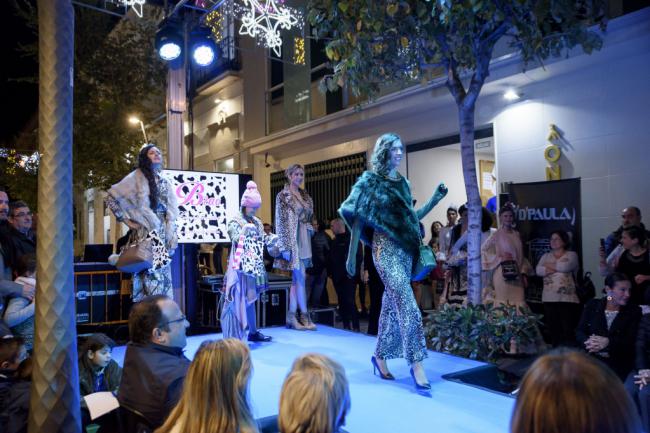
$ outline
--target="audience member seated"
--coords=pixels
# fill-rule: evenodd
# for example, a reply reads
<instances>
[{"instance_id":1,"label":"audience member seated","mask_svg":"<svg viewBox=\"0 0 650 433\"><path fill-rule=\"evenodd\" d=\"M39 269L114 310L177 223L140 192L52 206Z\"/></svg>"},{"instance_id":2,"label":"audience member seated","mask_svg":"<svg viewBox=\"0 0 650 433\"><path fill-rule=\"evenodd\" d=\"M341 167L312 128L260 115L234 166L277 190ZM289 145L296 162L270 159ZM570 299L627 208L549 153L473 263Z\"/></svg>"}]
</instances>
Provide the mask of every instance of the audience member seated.
<instances>
[{"instance_id":1,"label":"audience member seated","mask_svg":"<svg viewBox=\"0 0 650 433\"><path fill-rule=\"evenodd\" d=\"M543 277L543 285L542 300L544 308L544 321L549 333L551 345L555 346L575 346L575 329L580 316L580 306L579 299L576 293L576 273L579 267L579 261L577 253L568 249L570 242L568 233L562 229L551 232L550 243L551 251L544 254L539 261L536 268L537 275Z\"/></svg>"},{"instance_id":2,"label":"audience member seated","mask_svg":"<svg viewBox=\"0 0 650 433\"><path fill-rule=\"evenodd\" d=\"M23 360L27 359L28 353L24 345L23 339L19 337L5 337L0 340L0 411L4 406L4 402L6 395L13 384L15 380L15 374L19 366Z\"/></svg>"},{"instance_id":3,"label":"audience member seated","mask_svg":"<svg viewBox=\"0 0 650 433\"><path fill-rule=\"evenodd\" d=\"M204 341L196 353L188 371L180 400L165 422L155 433L200 433L204 432L217 433L258 433L257 425L252 415L248 399L248 393L252 369L249 347L239 340L230 338L216 341Z\"/></svg>"},{"instance_id":4,"label":"audience member seated","mask_svg":"<svg viewBox=\"0 0 650 433\"><path fill-rule=\"evenodd\" d=\"M647 314L642 317L639 327L636 342L636 369L629 374L625 383L625 387L629 395L631 396L639 411L644 431L650 431L650 387L648 386L650 383L650 315Z\"/></svg>"},{"instance_id":5,"label":"audience member seated","mask_svg":"<svg viewBox=\"0 0 650 433\"><path fill-rule=\"evenodd\" d=\"M641 433L641 426L633 405L620 382L612 372L594 360L578 352L562 350L546 354L535 361L522 380L511 420L511 433Z\"/></svg>"},{"instance_id":6,"label":"audience member seated","mask_svg":"<svg viewBox=\"0 0 650 433\"><path fill-rule=\"evenodd\" d=\"M634 366L635 346L637 330L641 317L641 311L638 306L629 303L631 283L626 275L618 273L613 273L608 276L605 281L606 298L591 299L585 306L576 333L578 345L589 353L606 364L624 381Z\"/></svg>"},{"instance_id":7,"label":"audience member seated","mask_svg":"<svg viewBox=\"0 0 650 433\"><path fill-rule=\"evenodd\" d=\"M634 206L630 206L623 209L621 215L622 220L621 222L621 226L609 235L607 237L604 242L604 248L602 252L606 257L610 255L619 244L620 245L623 229L635 226L641 228L646 234L646 238L650 238L650 231L646 230L644 224L641 222L642 218L640 209Z\"/></svg>"},{"instance_id":8,"label":"audience member seated","mask_svg":"<svg viewBox=\"0 0 650 433\"><path fill-rule=\"evenodd\" d=\"M80 396L83 397L89 394L105 391L117 393L120 383L122 374L122 370L118 364L112 358L112 350L115 346L115 342L104 334L100 333L89 335L79 346L79 374Z\"/></svg>"},{"instance_id":9,"label":"audience member seated","mask_svg":"<svg viewBox=\"0 0 650 433\"><path fill-rule=\"evenodd\" d=\"M133 306L129 316L129 327L130 341L127 346L123 367L122 379L118 393L119 404L128 410L140 413L149 423L151 428L158 428L179 400L183 384L190 362L183 354L183 349L186 345L186 328L189 324L176 303L171 299L162 295L148 296Z\"/></svg>"},{"instance_id":10,"label":"audience member seated","mask_svg":"<svg viewBox=\"0 0 650 433\"><path fill-rule=\"evenodd\" d=\"M278 422L280 431L284 433L331 433L342 432L341 428L345 423L345 418L350 409L350 396L348 382L344 369L340 364L325 355L317 354L305 354L295 360L290 371L283 384L281 392Z\"/></svg>"},{"instance_id":11,"label":"audience member seated","mask_svg":"<svg viewBox=\"0 0 650 433\"><path fill-rule=\"evenodd\" d=\"M36 238L31 230L32 226L32 212L26 203L22 201L15 201L10 204L9 213L9 220L10 226L2 241L5 254L5 259L8 265L15 271L18 264L18 259L25 254L36 254Z\"/></svg>"},{"instance_id":12,"label":"audience member seated","mask_svg":"<svg viewBox=\"0 0 650 433\"><path fill-rule=\"evenodd\" d=\"M27 350L31 352L33 346L34 332L34 319L35 309L34 298L29 298L21 296L14 296L9 299L4 315L4 322L10 327L12 334L20 336L24 339ZM17 261L16 273L20 276L14 281L17 283L34 287L36 284L36 255L32 253L21 256Z\"/></svg>"},{"instance_id":13,"label":"audience member seated","mask_svg":"<svg viewBox=\"0 0 650 433\"><path fill-rule=\"evenodd\" d=\"M28 358L23 361L19 365L14 376L15 380L7 393L0 409L0 424L3 433L26 433L27 431L29 408L31 380L33 364L31 358Z\"/></svg>"}]
</instances>

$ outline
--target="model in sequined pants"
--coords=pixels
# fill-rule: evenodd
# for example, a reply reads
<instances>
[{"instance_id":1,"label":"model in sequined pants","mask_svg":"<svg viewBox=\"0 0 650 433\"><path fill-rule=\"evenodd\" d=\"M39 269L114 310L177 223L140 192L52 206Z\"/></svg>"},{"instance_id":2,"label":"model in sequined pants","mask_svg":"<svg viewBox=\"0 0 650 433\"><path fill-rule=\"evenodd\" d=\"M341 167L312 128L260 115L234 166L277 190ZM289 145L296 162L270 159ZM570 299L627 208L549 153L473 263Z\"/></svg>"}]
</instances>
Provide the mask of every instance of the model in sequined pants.
<instances>
[{"instance_id":1,"label":"model in sequined pants","mask_svg":"<svg viewBox=\"0 0 650 433\"><path fill-rule=\"evenodd\" d=\"M376 357L384 360L405 357L409 365L421 361L427 357L426 344L423 331L421 314L414 297L410 282L413 258L385 234L375 231L372 246L373 259L378 272L385 286L379 323L378 336L375 352Z\"/></svg>"}]
</instances>

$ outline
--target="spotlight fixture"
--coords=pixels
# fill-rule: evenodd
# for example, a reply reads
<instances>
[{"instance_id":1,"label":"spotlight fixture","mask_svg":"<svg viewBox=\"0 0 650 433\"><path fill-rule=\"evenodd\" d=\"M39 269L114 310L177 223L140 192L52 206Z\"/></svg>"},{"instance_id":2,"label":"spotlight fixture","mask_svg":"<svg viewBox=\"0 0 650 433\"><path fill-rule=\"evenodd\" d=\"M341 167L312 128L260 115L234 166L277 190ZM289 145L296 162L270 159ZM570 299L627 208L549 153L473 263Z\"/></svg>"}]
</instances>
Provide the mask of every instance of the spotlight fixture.
<instances>
[{"instance_id":1,"label":"spotlight fixture","mask_svg":"<svg viewBox=\"0 0 650 433\"><path fill-rule=\"evenodd\" d=\"M269 155L267 151L265 154L264 162L265 164L266 169L267 168L271 167L271 165L268 161L268 157Z\"/></svg>"},{"instance_id":2,"label":"spotlight fixture","mask_svg":"<svg viewBox=\"0 0 650 433\"><path fill-rule=\"evenodd\" d=\"M509 89L504 93L503 98L509 101L513 101L519 99L521 96L521 94L516 91L512 89Z\"/></svg>"},{"instance_id":3,"label":"spotlight fixture","mask_svg":"<svg viewBox=\"0 0 650 433\"><path fill-rule=\"evenodd\" d=\"M172 61L178 59L182 54L183 48L183 38L177 23L165 20L160 24L159 29L156 34L155 45L158 54L161 59L167 61Z\"/></svg>"},{"instance_id":4,"label":"spotlight fixture","mask_svg":"<svg viewBox=\"0 0 650 433\"><path fill-rule=\"evenodd\" d=\"M211 31L205 27L199 27L192 32L190 41L191 47L192 59L196 65L204 67L212 64L218 55L218 48L211 35Z\"/></svg>"}]
</instances>

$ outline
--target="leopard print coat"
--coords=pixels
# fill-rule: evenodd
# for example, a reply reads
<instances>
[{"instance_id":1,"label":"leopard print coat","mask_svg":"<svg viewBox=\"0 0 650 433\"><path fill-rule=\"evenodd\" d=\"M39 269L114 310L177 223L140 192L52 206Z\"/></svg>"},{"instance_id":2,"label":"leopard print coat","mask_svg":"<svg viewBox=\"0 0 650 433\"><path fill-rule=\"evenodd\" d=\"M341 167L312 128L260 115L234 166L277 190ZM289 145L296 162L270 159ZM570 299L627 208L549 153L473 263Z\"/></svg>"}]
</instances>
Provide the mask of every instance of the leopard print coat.
<instances>
[{"instance_id":1,"label":"leopard print coat","mask_svg":"<svg viewBox=\"0 0 650 433\"><path fill-rule=\"evenodd\" d=\"M287 183L283 189L276 195L275 210L275 228L278 239L279 252L290 251L291 255L291 261L286 261L280 257L275 259L273 268L289 271L300 268L300 262L297 236L298 232L299 217L296 204ZM299 189L303 201L306 205L307 214L306 219L311 222L313 215L313 200L304 189Z\"/></svg>"}]
</instances>

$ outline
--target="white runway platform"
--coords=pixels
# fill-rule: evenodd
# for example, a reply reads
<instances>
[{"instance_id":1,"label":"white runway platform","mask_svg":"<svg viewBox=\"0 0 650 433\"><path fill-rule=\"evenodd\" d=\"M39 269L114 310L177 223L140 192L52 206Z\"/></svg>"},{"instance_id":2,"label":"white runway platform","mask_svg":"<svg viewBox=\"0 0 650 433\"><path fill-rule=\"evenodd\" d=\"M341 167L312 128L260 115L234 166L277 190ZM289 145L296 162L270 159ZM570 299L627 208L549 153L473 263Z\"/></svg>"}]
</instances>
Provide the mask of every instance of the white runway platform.
<instances>
[{"instance_id":1,"label":"white runway platform","mask_svg":"<svg viewBox=\"0 0 650 433\"><path fill-rule=\"evenodd\" d=\"M396 381L385 381L373 375L370 359L376 342L374 337L319 325L317 332L287 330L283 328L267 328L262 332L273 337L273 342L252 345L253 373L251 392L251 400L256 418L277 414L281 386L293 360L301 353L318 352L332 357L343 365L350 383L351 397L351 409L344 429L352 433L507 433L514 399L494 393L444 380L441 375L478 366L482 363L429 351L429 358L423 363L433 388L429 397L416 393L406 362L402 360L389 360L389 367ZM189 337L186 355L191 359L202 340L221 338L221 333ZM123 364L124 346L114 348L113 355L117 362Z\"/></svg>"}]
</instances>

